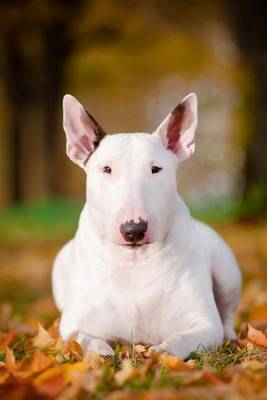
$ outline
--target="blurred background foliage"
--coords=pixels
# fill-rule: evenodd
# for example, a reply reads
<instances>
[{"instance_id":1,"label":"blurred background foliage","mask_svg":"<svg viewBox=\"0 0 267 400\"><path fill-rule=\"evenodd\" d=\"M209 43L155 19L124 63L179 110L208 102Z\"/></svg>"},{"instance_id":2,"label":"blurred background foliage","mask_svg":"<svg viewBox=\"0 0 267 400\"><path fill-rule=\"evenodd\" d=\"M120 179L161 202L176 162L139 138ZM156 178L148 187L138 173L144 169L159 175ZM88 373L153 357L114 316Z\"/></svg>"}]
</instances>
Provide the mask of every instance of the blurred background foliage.
<instances>
[{"instance_id":1,"label":"blurred background foliage","mask_svg":"<svg viewBox=\"0 0 267 400\"><path fill-rule=\"evenodd\" d=\"M0 8L1 25L0 58L1 72L0 83L0 197L1 238L8 238L9 233L21 238L34 231L37 225L51 236L56 232L73 231L84 195L84 177L82 172L68 160L65 154L65 138L62 129L62 96L69 91L78 98L108 132L153 131L169 111L190 91L196 92L200 99L196 155L182 166L178 174L178 188L191 206L195 215L214 220L220 220L251 216L266 212L267 204L267 98L267 6L263 0L256 0L252 3L247 0L233 2L229 0L168 0L164 2L157 0L78 0L74 1L56 0L2 0Z\"/></svg>"}]
</instances>

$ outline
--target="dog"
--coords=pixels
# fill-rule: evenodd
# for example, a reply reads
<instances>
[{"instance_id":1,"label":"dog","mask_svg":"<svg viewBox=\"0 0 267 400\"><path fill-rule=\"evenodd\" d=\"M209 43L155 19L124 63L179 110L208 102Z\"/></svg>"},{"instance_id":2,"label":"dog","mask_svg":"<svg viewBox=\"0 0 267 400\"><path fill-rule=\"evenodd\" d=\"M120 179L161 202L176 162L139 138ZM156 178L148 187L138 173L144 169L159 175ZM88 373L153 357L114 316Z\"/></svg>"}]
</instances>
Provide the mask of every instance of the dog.
<instances>
[{"instance_id":1,"label":"dog","mask_svg":"<svg viewBox=\"0 0 267 400\"><path fill-rule=\"evenodd\" d=\"M149 351L166 352L184 359L197 348L210 349L223 343L224 339L235 339L236 335L232 325L240 294L241 278L237 263L231 251L219 235L210 227L192 218L188 209L177 193L176 180L176 168L195 151L195 132L197 125L197 96L193 93L185 97L164 120L154 133L128 133L108 134L74 97L66 95L63 100L63 115L67 156L84 170L87 176L86 191L86 201L80 216L79 224L75 237L62 248L55 259L52 275L52 286L55 303L61 312L60 333L65 340L76 335L77 340L85 351L95 351L103 355L114 355L112 343L135 344L141 343L149 346Z\"/></svg>"}]
</instances>

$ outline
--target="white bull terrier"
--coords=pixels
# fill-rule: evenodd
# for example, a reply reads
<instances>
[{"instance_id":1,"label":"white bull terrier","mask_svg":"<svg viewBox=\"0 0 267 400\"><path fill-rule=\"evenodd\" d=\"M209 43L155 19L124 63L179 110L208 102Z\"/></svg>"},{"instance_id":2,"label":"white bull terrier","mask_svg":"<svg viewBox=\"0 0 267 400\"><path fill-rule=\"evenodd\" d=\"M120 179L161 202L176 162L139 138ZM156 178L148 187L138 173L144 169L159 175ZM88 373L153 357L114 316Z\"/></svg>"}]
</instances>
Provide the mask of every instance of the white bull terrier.
<instances>
[{"instance_id":1,"label":"white bull terrier","mask_svg":"<svg viewBox=\"0 0 267 400\"><path fill-rule=\"evenodd\" d=\"M122 343L142 343L150 346L151 351L167 352L184 358L201 346L206 349L219 345L226 339L234 339L233 318L239 299L241 281L239 269L231 251L221 238L208 226L192 218L187 207L176 192L176 171L179 164L193 153L195 146L194 139L197 122L197 96L191 93L170 113L153 134L141 133L107 135L95 120L73 96L66 95L63 102L64 116L64 128L67 140L67 156L85 170L87 176L86 203L81 213L78 230L74 238L65 245L56 257L53 272L53 292L56 304L62 313L60 332L65 340L75 334L84 351L96 351L104 355L113 355L112 343L118 341Z\"/></svg>"}]
</instances>

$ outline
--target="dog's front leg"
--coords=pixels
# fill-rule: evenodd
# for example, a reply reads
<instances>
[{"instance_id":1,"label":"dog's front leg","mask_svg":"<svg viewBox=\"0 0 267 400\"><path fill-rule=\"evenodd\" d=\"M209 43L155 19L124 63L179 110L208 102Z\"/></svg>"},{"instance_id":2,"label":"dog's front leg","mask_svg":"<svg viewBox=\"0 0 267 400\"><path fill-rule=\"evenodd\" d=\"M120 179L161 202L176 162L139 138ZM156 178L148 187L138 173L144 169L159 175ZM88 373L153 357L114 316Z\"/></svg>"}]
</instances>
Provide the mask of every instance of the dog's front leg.
<instances>
[{"instance_id":1,"label":"dog's front leg","mask_svg":"<svg viewBox=\"0 0 267 400\"><path fill-rule=\"evenodd\" d=\"M66 341L73 337L74 337L81 346L84 352L95 352L101 355L105 356L110 355L110 356L114 355L114 351L110 345L103 339L93 336L84 332L80 328L79 319L73 309L68 312L63 312L60 324L60 336Z\"/></svg>"},{"instance_id":2,"label":"dog's front leg","mask_svg":"<svg viewBox=\"0 0 267 400\"><path fill-rule=\"evenodd\" d=\"M202 328L195 329L194 331L190 331L187 333L173 335L168 338L158 345L154 345L149 348L150 351L157 352L165 352L169 353L178 357L184 358L188 357L191 352L197 350L205 350L213 348L223 343L223 329L221 324L217 324L217 326L213 326Z\"/></svg>"},{"instance_id":3,"label":"dog's front leg","mask_svg":"<svg viewBox=\"0 0 267 400\"><path fill-rule=\"evenodd\" d=\"M76 340L78 341L84 351L88 353L89 352L95 352L103 356L112 356L114 355L114 351L110 345L104 340L99 338L92 337L84 333L79 332Z\"/></svg>"}]
</instances>

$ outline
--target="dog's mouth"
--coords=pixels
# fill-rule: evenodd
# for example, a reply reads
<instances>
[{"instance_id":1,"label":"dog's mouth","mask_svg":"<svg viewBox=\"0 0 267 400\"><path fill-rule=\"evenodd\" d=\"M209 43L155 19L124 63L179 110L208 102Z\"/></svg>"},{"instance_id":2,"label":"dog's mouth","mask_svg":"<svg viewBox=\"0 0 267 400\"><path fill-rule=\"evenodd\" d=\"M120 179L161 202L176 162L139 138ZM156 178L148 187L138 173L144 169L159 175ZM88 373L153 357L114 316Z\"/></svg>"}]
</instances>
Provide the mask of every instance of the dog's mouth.
<instances>
[{"instance_id":1,"label":"dog's mouth","mask_svg":"<svg viewBox=\"0 0 267 400\"><path fill-rule=\"evenodd\" d=\"M144 244L132 243L131 244L127 244L124 246L132 248L142 247Z\"/></svg>"},{"instance_id":2,"label":"dog's mouth","mask_svg":"<svg viewBox=\"0 0 267 400\"><path fill-rule=\"evenodd\" d=\"M120 244L118 245L125 248L136 249L149 245L149 242L145 242L147 243L130 243Z\"/></svg>"}]
</instances>

